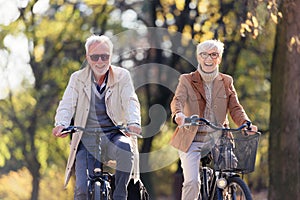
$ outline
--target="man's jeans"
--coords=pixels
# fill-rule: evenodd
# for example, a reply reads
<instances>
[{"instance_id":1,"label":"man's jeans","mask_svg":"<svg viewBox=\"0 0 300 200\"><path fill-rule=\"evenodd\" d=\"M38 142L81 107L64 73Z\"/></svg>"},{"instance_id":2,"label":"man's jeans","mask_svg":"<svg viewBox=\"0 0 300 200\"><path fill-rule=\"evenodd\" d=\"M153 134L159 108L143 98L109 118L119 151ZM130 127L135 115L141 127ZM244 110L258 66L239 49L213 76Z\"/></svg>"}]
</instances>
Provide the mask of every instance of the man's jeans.
<instances>
[{"instance_id":1,"label":"man's jeans","mask_svg":"<svg viewBox=\"0 0 300 200\"><path fill-rule=\"evenodd\" d=\"M130 144L130 138L127 137L120 133L114 133L101 137L101 153L110 160L116 160L117 163L115 175L115 188L113 196L113 200L127 200L127 185L132 171L133 161L133 155L132 150ZM87 200L87 176L86 169L89 168L89 173L93 173L93 169L100 166L100 161L94 158L94 152L88 151L89 147L85 143L81 141L78 148L77 155L76 153L75 167L76 183L74 195L74 200Z\"/></svg>"}]
</instances>

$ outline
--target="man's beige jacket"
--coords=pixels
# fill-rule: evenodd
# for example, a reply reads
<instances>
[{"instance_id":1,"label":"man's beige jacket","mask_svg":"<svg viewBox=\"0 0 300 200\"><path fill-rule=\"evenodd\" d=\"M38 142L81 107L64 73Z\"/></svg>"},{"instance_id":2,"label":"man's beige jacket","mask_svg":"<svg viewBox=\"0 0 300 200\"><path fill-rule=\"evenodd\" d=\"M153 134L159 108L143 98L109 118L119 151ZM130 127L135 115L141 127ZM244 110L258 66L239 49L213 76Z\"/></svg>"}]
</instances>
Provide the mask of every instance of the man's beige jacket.
<instances>
[{"instance_id":1,"label":"man's beige jacket","mask_svg":"<svg viewBox=\"0 0 300 200\"><path fill-rule=\"evenodd\" d=\"M106 107L108 115L115 125L135 123L141 124L140 111L140 105L132 81L129 71L123 68L111 66L109 70L109 75L105 98ZM92 69L88 66L73 73L70 78L69 82L57 109L54 123L69 126L72 118L74 118L74 125L77 126L85 127L89 112L90 107L92 76ZM83 133L79 132L74 134L73 134L70 147L70 152L66 168L64 187L66 187L71 176L76 154L77 149ZM134 153L134 174L139 176L138 161L138 151L136 138L130 136Z\"/></svg>"}]
</instances>

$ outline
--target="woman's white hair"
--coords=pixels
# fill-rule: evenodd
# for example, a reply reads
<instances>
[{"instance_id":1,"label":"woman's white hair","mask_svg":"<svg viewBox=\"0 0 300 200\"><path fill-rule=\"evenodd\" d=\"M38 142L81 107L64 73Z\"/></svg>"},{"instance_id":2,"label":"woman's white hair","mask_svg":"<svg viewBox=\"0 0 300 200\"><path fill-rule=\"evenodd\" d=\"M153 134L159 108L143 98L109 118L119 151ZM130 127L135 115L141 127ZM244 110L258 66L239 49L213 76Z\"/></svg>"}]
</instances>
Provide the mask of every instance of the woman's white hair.
<instances>
[{"instance_id":1,"label":"woman's white hair","mask_svg":"<svg viewBox=\"0 0 300 200\"><path fill-rule=\"evenodd\" d=\"M222 56L224 49L224 43L220 42L222 41L216 40L207 40L203 42L202 42L197 45L197 55L198 55L202 52L206 52L211 50L216 49L220 56Z\"/></svg>"},{"instance_id":2,"label":"woman's white hair","mask_svg":"<svg viewBox=\"0 0 300 200\"><path fill-rule=\"evenodd\" d=\"M110 39L110 38L104 35L92 35L86 39L86 40L85 46L86 54L88 54L88 50L89 46L95 43L100 42L98 43L103 43L103 42L107 44L109 46L110 50L110 55L112 55L113 49L113 44Z\"/></svg>"}]
</instances>

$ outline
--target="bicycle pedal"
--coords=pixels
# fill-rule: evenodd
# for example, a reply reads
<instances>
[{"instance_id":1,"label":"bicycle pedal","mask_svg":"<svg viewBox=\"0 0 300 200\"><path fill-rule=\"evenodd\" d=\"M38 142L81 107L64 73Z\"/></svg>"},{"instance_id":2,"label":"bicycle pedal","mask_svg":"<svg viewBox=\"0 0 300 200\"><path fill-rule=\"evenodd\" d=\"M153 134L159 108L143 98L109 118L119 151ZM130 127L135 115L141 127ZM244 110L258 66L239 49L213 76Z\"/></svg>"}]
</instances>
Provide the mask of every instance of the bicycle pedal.
<instances>
[{"instance_id":1,"label":"bicycle pedal","mask_svg":"<svg viewBox=\"0 0 300 200\"><path fill-rule=\"evenodd\" d=\"M99 168L95 168L94 171L94 173L100 173L101 171L101 169Z\"/></svg>"}]
</instances>

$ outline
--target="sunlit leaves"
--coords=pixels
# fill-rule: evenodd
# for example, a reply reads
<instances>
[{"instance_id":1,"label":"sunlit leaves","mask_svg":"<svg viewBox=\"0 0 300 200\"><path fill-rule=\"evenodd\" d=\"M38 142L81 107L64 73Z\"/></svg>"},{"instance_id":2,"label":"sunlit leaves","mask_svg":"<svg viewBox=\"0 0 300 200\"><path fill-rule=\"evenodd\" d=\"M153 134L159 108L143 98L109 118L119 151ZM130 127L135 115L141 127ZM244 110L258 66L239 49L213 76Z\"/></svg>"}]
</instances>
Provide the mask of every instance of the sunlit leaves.
<instances>
[{"instance_id":1,"label":"sunlit leaves","mask_svg":"<svg viewBox=\"0 0 300 200\"><path fill-rule=\"evenodd\" d=\"M34 52L34 57L36 62L41 62L43 58L44 54L44 46L42 45L37 45L34 49L33 54Z\"/></svg>"},{"instance_id":2,"label":"sunlit leaves","mask_svg":"<svg viewBox=\"0 0 300 200\"><path fill-rule=\"evenodd\" d=\"M278 4L273 0L262 0L255 3L254 2L255 7L249 7L248 10L247 17L244 22L241 23L240 32L241 36L246 37L246 35L250 35L252 36L255 40L262 31L265 22L270 19L276 24L278 23L279 18L283 17L282 13L278 10Z\"/></svg>"},{"instance_id":3,"label":"sunlit leaves","mask_svg":"<svg viewBox=\"0 0 300 200\"><path fill-rule=\"evenodd\" d=\"M206 13L208 11L209 1L200 1L198 5L198 12L201 13Z\"/></svg>"},{"instance_id":4,"label":"sunlit leaves","mask_svg":"<svg viewBox=\"0 0 300 200\"><path fill-rule=\"evenodd\" d=\"M1 134L0 133L1 138L0 149L0 167L3 167L5 163L5 161L10 159L11 155L7 145L9 138L7 135Z\"/></svg>"},{"instance_id":5,"label":"sunlit leaves","mask_svg":"<svg viewBox=\"0 0 300 200\"><path fill-rule=\"evenodd\" d=\"M183 30L182 35L183 36L182 39L182 43L185 47L186 46L190 43L189 42L192 38L191 31L192 33L192 27L188 25L185 25Z\"/></svg>"},{"instance_id":6,"label":"sunlit leaves","mask_svg":"<svg viewBox=\"0 0 300 200\"><path fill-rule=\"evenodd\" d=\"M170 32L177 32L178 31L178 27L176 25L172 25L168 27L168 30L170 30Z\"/></svg>"},{"instance_id":7,"label":"sunlit leaves","mask_svg":"<svg viewBox=\"0 0 300 200\"><path fill-rule=\"evenodd\" d=\"M175 4L177 9L180 11L182 11L184 8L185 4L185 0L175 0Z\"/></svg>"},{"instance_id":8,"label":"sunlit leaves","mask_svg":"<svg viewBox=\"0 0 300 200\"><path fill-rule=\"evenodd\" d=\"M156 18L155 25L158 27L162 27L164 23L165 19L164 20L164 16L162 12L157 12L156 14Z\"/></svg>"},{"instance_id":9,"label":"sunlit leaves","mask_svg":"<svg viewBox=\"0 0 300 200\"><path fill-rule=\"evenodd\" d=\"M157 6L156 13L156 19L155 24L159 27L166 27L170 30L174 30L182 32L183 36L182 41L182 45L185 46L190 42L189 40L195 39L197 41L201 41L213 38L218 27L219 26L215 23L223 16L219 13L220 5L219 1L214 0L212 1L205 0L197 1L190 1L188 5L186 5L186 1L178 0L174 1L170 0L161 0L160 2L161 8Z\"/></svg>"},{"instance_id":10,"label":"sunlit leaves","mask_svg":"<svg viewBox=\"0 0 300 200\"><path fill-rule=\"evenodd\" d=\"M282 18L282 14L278 9L278 4L275 2L277 1L271 0L268 1L267 9L269 10L271 19L273 20L273 22L277 24L278 22L278 17L281 18Z\"/></svg>"},{"instance_id":11,"label":"sunlit leaves","mask_svg":"<svg viewBox=\"0 0 300 200\"><path fill-rule=\"evenodd\" d=\"M167 24L170 25L174 24L175 23L175 19L172 13L167 13L165 17L166 19Z\"/></svg>"},{"instance_id":12,"label":"sunlit leaves","mask_svg":"<svg viewBox=\"0 0 300 200\"><path fill-rule=\"evenodd\" d=\"M40 22L39 27L36 31L36 36L39 38L49 38L54 39L58 37L62 31L73 26L75 26L76 25L72 23L73 19L74 16L76 17L78 15L74 15L73 14L74 10L72 5L65 5L60 8L60 10L54 15L55 19L55 20L45 18ZM67 21L65 20L70 19Z\"/></svg>"},{"instance_id":13,"label":"sunlit leaves","mask_svg":"<svg viewBox=\"0 0 300 200\"><path fill-rule=\"evenodd\" d=\"M289 42L288 45L288 51L292 52L294 47L295 47L296 50L299 54L300 52L300 35L295 35L291 37Z\"/></svg>"},{"instance_id":14,"label":"sunlit leaves","mask_svg":"<svg viewBox=\"0 0 300 200\"><path fill-rule=\"evenodd\" d=\"M107 2L107 0L84 0L84 2L88 5L92 6L93 5L105 5Z\"/></svg>"},{"instance_id":15,"label":"sunlit leaves","mask_svg":"<svg viewBox=\"0 0 300 200\"><path fill-rule=\"evenodd\" d=\"M246 32L251 33L253 38L256 39L259 33L259 24L257 19L256 16L252 15L251 11L250 13L249 11L247 15L247 20L243 23L241 25L240 32L243 37L247 36L246 35Z\"/></svg>"}]
</instances>

